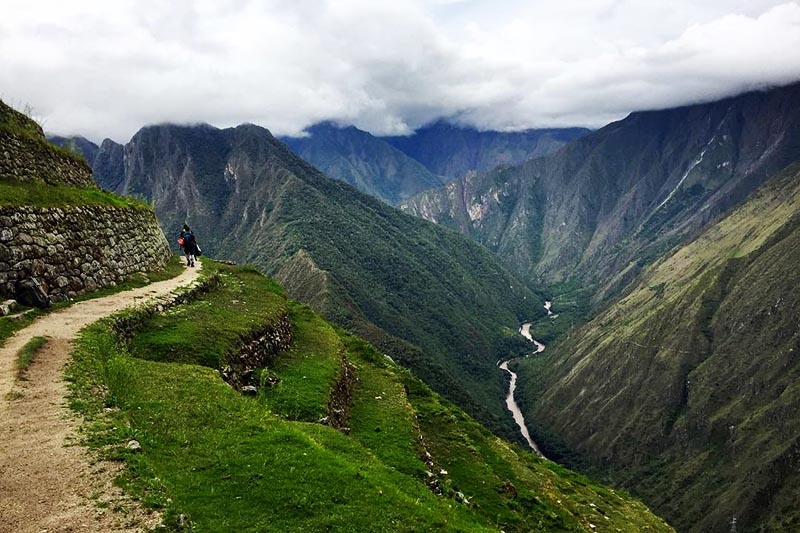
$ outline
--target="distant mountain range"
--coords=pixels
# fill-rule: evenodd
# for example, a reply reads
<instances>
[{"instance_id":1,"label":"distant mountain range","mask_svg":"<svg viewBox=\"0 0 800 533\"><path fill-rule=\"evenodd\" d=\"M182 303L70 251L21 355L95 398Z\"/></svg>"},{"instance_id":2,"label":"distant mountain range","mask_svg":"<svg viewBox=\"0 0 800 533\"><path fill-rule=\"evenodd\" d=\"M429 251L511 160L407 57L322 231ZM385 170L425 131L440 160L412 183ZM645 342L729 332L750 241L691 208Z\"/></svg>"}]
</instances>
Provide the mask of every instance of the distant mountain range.
<instances>
[{"instance_id":1,"label":"distant mountain range","mask_svg":"<svg viewBox=\"0 0 800 533\"><path fill-rule=\"evenodd\" d=\"M354 127L339 127L332 123L327 122L314 125L306 130L308 135L304 137L281 137L293 152L318 168L328 176L347 182L360 190L393 205L420 192L441 186L445 181L442 177L435 175L418 162L379 138Z\"/></svg>"},{"instance_id":2,"label":"distant mountain range","mask_svg":"<svg viewBox=\"0 0 800 533\"><path fill-rule=\"evenodd\" d=\"M433 173L445 177L448 181L462 177L468 173L487 171L499 166L517 165L532 158L550 155L569 143L589 134L591 130L581 128L532 129L516 132L481 131L473 128L455 125L442 119L415 131L412 135L406 136L382 137L385 141L421 163Z\"/></svg>"},{"instance_id":3,"label":"distant mountain range","mask_svg":"<svg viewBox=\"0 0 800 533\"><path fill-rule=\"evenodd\" d=\"M535 158L517 167L501 167L485 173L471 174L440 189L423 193L400 206L407 212L460 231L488 247L523 277L545 283L573 280L607 286L604 295L622 287L648 263L746 198L761 183L794 161L800 153L800 84L764 92L754 92L708 104L634 114L577 140L550 157Z\"/></svg>"},{"instance_id":4,"label":"distant mountain range","mask_svg":"<svg viewBox=\"0 0 800 533\"><path fill-rule=\"evenodd\" d=\"M549 154L590 131L579 128L543 130L532 130L510 133L491 131L481 131L440 122L424 127L407 137L377 137L354 127L341 127L326 121L308 128L304 137L285 137L281 138L294 152L329 176L347 182L362 191L395 205L418 193L438 187L469 172L489 169L499 165L517 164L533 157Z\"/></svg>"},{"instance_id":5,"label":"distant mountain range","mask_svg":"<svg viewBox=\"0 0 800 533\"><path fill-rule=\"evenodd\" d=\"M540 299L521 281L504 269L490 252L457 233L404 214L338 180L332 180L294 154L265 129L250 124L228 129L200 126L159 125L142 128L125 147L106 139L102 144L94 163L95 178L105 188L152 201L165 232L175 238L184 221L194 228L207 255L253 264L278 279L294 297L311 305L340 325L353 329L474 414L494 430L513 438L512 423L502 404L504 376L495 366L497 354L526 347L516 330L521 320L542 313Z\"/></svg>"}]
</instances>

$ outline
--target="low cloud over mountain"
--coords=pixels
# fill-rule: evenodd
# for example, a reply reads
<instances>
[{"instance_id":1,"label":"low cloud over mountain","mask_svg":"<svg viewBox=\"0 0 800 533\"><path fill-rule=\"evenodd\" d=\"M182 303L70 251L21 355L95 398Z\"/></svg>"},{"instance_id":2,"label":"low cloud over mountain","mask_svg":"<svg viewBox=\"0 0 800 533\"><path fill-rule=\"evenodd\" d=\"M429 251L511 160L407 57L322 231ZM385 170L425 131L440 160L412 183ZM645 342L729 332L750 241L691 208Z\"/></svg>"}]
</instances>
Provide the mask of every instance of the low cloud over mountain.
<instances>
[{"instance_id":1,"label":"low cloud over mountain","mask_svg":"<svg viewBox=\"0 0 800 533\"><path fill-rule=\"evenodd\" d=\"M534 127L571 126L598 127L633 110L652 109L719 98L759 86L786 83L800 78L800 2L769 0L691 2L687 0L635 3L629 0L577 1L555 6L519 2L439 1L377 2L367 0L250 2L241 0L206 2L65 3L52 1L31 3L11 0L0 22L0 94L15 105L31 104L52 133L79 133L96 140L108 135L125 142L142 123L206 121L222 127L247 121L270 127L274 133L292 135L323 119L353 124L376 135L404 134L439 117L483 129L515 130Z\"/></svg>"}]
</instances>

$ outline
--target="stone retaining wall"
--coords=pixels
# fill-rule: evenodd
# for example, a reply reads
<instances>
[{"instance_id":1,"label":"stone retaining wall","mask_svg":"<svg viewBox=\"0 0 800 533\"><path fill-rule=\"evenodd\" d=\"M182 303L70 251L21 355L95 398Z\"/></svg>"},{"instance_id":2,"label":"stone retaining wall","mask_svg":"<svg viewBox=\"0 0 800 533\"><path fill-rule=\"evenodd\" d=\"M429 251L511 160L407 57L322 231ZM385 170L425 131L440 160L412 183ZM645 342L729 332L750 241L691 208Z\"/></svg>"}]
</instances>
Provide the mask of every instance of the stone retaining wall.
<instances>
[{"instance_id":1,"label":"stone retaining wall","mask_svg":"<svg viewBox=\"0 0 800 533\"><path fill-rule=\"evenodd\" d=\"M171 256L172 252L153 212L146 208L126 208L106 206L83 206L52 208L8 206L0 208L0 295L15 297L17 282L34 277L39 280L54 302L116 284L133 273L150 271L164 266Z\"/></svg>"},{"instance_id":2,"label":"stone retaining wall","mask_svg":"<svg viewBox=\"0 0 800 533\"><path fill-rule=\"evenodd\" d=\"M39 181L51 185L63 184L81 187L92 188L98 187L93 179L91 169L87 163L71 157L56 150L45 141L13 133L6 130L0 129L0 178L22 181Z\"/></svg>"},{"instance_id":3,"label":"stone retaining wall","mask_svg":"<svg viewBox=\"0 0 800 533\"><path fill-rule=\"evenodd\" d=\"M226 354L225 359L227 366L220 371L224 380L237 390L246 392L245 387L256 388L270 383L262 383L262 376L257 376L253 373L258 369L270 366L278 353L287 349L291 346L293 338L291 323L287 314L282 316L277 322L265 326L240 339L241 345L237 350Z\"/></svg>"}]
</instances>

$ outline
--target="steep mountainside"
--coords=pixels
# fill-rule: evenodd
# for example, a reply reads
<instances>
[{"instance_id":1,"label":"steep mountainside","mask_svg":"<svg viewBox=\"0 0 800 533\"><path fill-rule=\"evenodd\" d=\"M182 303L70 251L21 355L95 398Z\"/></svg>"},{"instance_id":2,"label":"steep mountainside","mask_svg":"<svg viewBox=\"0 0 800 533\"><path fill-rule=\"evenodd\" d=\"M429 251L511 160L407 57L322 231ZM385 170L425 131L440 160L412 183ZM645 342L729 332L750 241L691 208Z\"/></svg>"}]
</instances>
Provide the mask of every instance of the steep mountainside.
<instances>
[{"instance_id":1,"label":"steep mountainside","mask_svg":"<svg viewBox=\"0 0 800 533\"><path fill-rule=\"evenodd\" d=\"M731 215L707 229L698 239L649 266L621 299L557 345L549 347L542 359L523 361L520 369L529 420L536 420L536 432L552 457L564 455L568 450L631 489L681 530L701 532L729 532L734 521L740 531L796 531L800 529L798 458L800 454L800 269L800 167L799 163L765 185Z\"/></svg>"},{"instance_id":2,"label":"steep mountainside","mask_svg":"<svg viewBox=\"0 0 800 533\"><path fill-rule=\"evenodd\" d=\"M566 144L587 134L591 131L583 128L543 129L535 129L516 132L480 131L472 128L453 125L442 120L419 129L409 136L382 137L385 141L426 166L432 173L452 179L461 178L468 172L479 171L487 171L499 165L512 165L519 164L531 158L548 155L555 152Z\"/></svg>"},{"instance_id":3,"label":"steep mountainside","mask_svg":"<svg viewBox=\"0 0 800 533\"><path fill-rule=\"evenodd\" d=\"M82 155L90 165L92 165L99 150L99 148L96 144L81 136L65 137L60 136L48 135L47 140L56 145L65 148Z\"/></svg>"},{"instance_id":4,"label":"steep mountainside","mask_svg":"<svg viewBox=\"0 0 800 533\"><path fill-rule=\"evenodd\" d=\"M364 193L370 194L391 204L396 204L420 192L442 186L445 180L433 174L421 164L390 145L385 141L355 127L339 127L331 123L321 123L308 128L306 137L287 137L281 138L292 151L319 169L328 176L341 180L352 185Z\"/></svg>"},{"instance_id":5,"label":"steep mountainside","mask_svg":"<svg viewBox=\"0 0 800 533\"><path fill-rule=\"evenodd\" d=\"M763 92L755 92L711 103L661 111L635 113L569 145L551 157L534 159L518 167L505 167L483 174L468 176L436 191L423 193L403 206L407 212L456 228L489 247L520 273L549 283L571 278L606 284L606 290L625 286L641 267L740 202L760 184L800 156L800 84Z\"/></svg>"},{"instance_id":6,"label":"steep mountainside","mask_svg":"<svg viewBox=\"0 0 800 533\"><path fill-rule=\"evenodd\" d=\"M170 312L139 308L89 327L80 339L68 372L74 406L89 418L87 441L127 463L118 481L128 493L161 510L165 529L201 531L307 531L311 532L466 531L672 532L671 528L631 496L598 484L499 439L362 340L333 327L303 305L288 300L279 286L250 268L225 266L204 260L201 284L159 304ZM134 438L142 445L136 454L119 445Z\"/></svg>"},{"instance_id":7,"label":"steep mountainside","mask_svg":"<svg viewBox=\"0 0 800 533\"><path fill-rule=\"evenodd\" d=\"M210 126L179 127L166 125L143 128L123 150L124 177L97 175L101 184L118 192L152 200L166 233L176 235L184 220L194 228L207 254L256 264L281 281L293 297L309 303L337 323L353 329L414 370L419 375L495 429L512 424L502 405L504 376L495 366L496 359L522 342L516 332L520 320L542 313L538 299L521 283L500 266L492 254L458 234L404 214L338 180L331 180L292 153L266 130L251 124L221 131ZM119 161L109 161L108 168L119 168Z\"/></svg>"}]
</instances>

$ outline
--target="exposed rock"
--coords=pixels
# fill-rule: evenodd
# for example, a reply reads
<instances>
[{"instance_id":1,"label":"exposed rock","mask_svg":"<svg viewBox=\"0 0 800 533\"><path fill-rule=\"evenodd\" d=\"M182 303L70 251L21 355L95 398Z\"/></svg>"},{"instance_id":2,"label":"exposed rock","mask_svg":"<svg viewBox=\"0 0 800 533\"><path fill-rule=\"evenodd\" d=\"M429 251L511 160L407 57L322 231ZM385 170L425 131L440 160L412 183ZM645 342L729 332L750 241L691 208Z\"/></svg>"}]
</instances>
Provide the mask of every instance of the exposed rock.
<instances>
[{"instance_id":1,"label":"exposed rock","mask_svg":"<svg viewBox=\"0 0 800 533\"><path fill-rule=\"evenodd\" d=\"M332 390L328 406L328 417L330 425L345 433L349 433L349 429L346 425L349 419L353 390L358 379L355 373L355 366L348 360L346 356L342 356L340 374L338 379Z\"/></svg>"},{"instance_id":2,"label":"exposed rock","mask_svg":"<svg viewBox=\"0 0 800 533\"><path fill-rule=\"evenodd\" d=\"M248 385L249 386L244 386L241 388L241 392L243 395L250 396L256 396L258 392L258 388L254 386Z\"/></svg>"},{"instance_id":3,"label":"exposed rock","mask_svg":"<svg viewBox=\"0 0 800 533\"><path fill-rule=\"evenodd\" d=\"M260 383L255 371L259 369L264 369L272 363L276 354L289 348L292 342L292 328L287 314L276 322L266 325L242 338L239 349L234 352L226 353L225 360L229 364L220 371L223 379L234 388L244 393L244 387L264 385L272 386L278 382L279 378L272 373L262 372Z\"/></svg>"},{"instance_id":4,"label":"exposed rock","mask_svg":"<svg viewBox=\"0 0 800 533\"><path fill-rule=\"evenodd\" d=\"M13 300L7 300L0 304L0 316L6 316L10 314L18 307L17 301Z\"/></svg>"},{"instance_id":5,"label":"exposed rock","mask_svg":"<svg viewBox=\"0 0 800 533\"><path fill-rule=\"evenodd\" d=\"M133 439L127 443L126 448L131 451L137 453L142 451L142 449L141 445L137 440Z\"/></svg>"},{"instance_id":6,"label":"exposed rock","mask_svg":"<svg viewBox=\"0 0 800 533\"><path fill-rule=\"evenodd\" d=\"M53 301L60 301L99 288L113 286L132 274L161 267L168 261L171 251L152 211L147 208L127 208L107 206L75 206L47 208L23 206L0 207L0 222L5 227L0 237L0 295L15 296L22 304L29 305L17 294L20 289L27 290L20 282L35 278ZM114 239L114 235L126 235L124 239Z\"/></svg>"},{"instance_id":7,"label":"exposed rock","mask_svg":"<svg viewBox=\"0 0 800 533\"><path fill-rule=\"evenodd\" d=\"M17 298L22 305L31 307L46 308L50 306L51 300L41 283L35 278L30 278L18 282L16 285L16 292Z\"/></svg>"}]
</instances>

